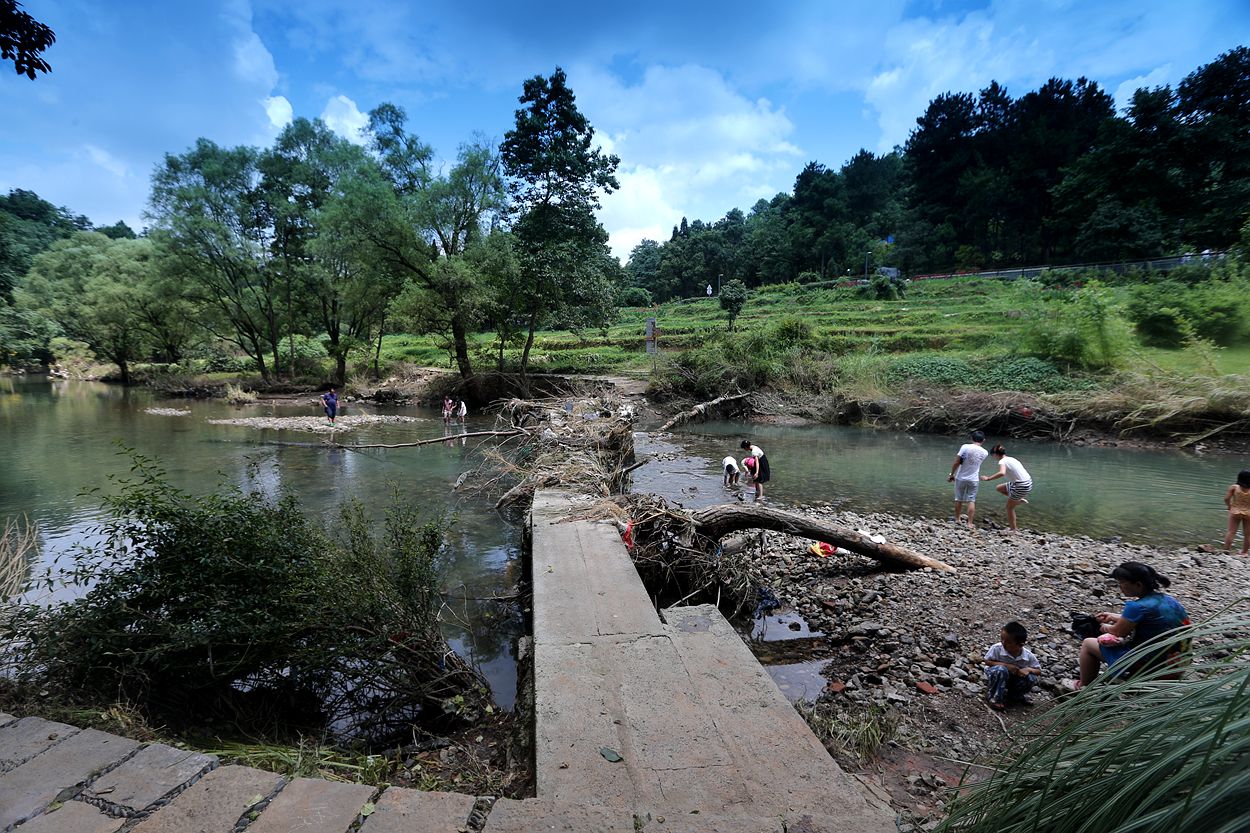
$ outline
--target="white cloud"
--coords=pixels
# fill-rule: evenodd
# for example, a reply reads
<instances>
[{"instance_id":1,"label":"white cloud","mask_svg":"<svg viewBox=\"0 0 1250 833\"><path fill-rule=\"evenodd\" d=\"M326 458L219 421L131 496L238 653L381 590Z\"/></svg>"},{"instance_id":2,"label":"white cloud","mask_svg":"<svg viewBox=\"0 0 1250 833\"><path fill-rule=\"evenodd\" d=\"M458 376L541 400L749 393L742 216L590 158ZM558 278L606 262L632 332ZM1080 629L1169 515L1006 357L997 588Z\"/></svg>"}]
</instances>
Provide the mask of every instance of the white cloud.
<instances>
[{"instance_id":1,"label":"white cloud","mask_svg":"<svg viewBox=\"0 0 1250 833\"><path fill-rule=\"evenodd\" d=\"M1117 87L1114 94L1116 105L1119 110L1125 110L1132 102L1133 96L1138 89L1154 89L1171 83L1174 77L1171 63L1153 69L1150 73L1126 80Z\"/></svg>"},{"instance_id":2,"label":"white cloud","mask_svg":"<svg viewBox=\"0 0 1250 833\"><path fill-rule=\"evenodd\" d=\"M330 129L344 138L356 144L365 144L365 139L360 131L368 126L368 116L360 111L353 100L341 94L333 97L328 101L321 115L321 119Z\"/></svg>"},{"instance_id":3,"label":"white cloud","mask_svg":"<svg viewBox=\"0 0 1250 833\"><path fill-rule=\"evenodd\" d=\"M622 189L606 198L599 217L611 236L612 251L624 261L632 247L645 237L667 239L669 229L683 217L714 221L736 205L746 210L759 196L769 196L788 187L802 152L787 139L794 126L784 111L765 99L750 99L729 84L721 74L705 67L689 65L680 67L650 66L636 85L629 85L605 71L593 69L570 70L570 84L577 90L579 106L599 131L596 135L605 150L619 155L623 161L618 177ZM757 184L743 191L743 180Z\"/></svg>"},{"instance_id":4,"label":"white cloud","mask_svg":"<svg viewBox=\"0 0 1250 833\"><path fill-rule=\"evenodd\" d=\"M293 120L293 107L285 97L280 95L264 98L263 103L270 122L274 128L280 130Z\"/></svg>"},{"instance_id":5,"label":"white cloud","mask_svg":"<svg viewBox=\"0 0 1250 833\"><path fill-rule=\"evenodd\" d=\"M126 165L107 151L94 145L87 143L83 147L91 161L116 177L124 177L127 173Z\"/></svg>"}]
</instances>

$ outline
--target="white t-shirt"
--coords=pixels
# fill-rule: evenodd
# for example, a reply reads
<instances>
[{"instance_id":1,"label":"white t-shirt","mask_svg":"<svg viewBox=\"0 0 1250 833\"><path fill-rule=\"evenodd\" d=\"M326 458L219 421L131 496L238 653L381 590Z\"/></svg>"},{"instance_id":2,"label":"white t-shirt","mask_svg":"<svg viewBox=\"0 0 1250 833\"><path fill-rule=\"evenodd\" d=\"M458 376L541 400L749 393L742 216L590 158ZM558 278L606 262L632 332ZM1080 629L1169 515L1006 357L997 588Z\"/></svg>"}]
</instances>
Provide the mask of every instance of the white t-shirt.
<instances>
[{"instance_id":1,"label":"white t-shirt","mask_svg":"<svg viewBox=\"0 0 1250 833\"><path fill-rule=\"evenodd\" d=\"M961 446L958 453L961 463L956 474L956 479L978 481L980 474L980 468L989 453L982 446L974 443L969 443Z\"/></svg>"},{"instance_id":2,"label":"white t-shirt","mask_svg":"<svg viewBox=\"0 0 1250 833\"><path fill-rule=\"evenodd\" d=\"M759 447L753 444L752 443L749 450L752 457L760 458L764 456L763 450Z\"/></svg>"},{"instance_id":3,"label":"white t-shirt","mask_svg":"<svg viewBox=\"0 0 1250 833\"><path fill-rule=\"evenodd\" d=\"M1008 482L1031 481L1031 478L1028 472L1018 460L1005 454L1001 459L1001 464L1005 466L1005 477Z\"/></svg>"},{"instance_id":4,"label":"white t-shirt","mask_svg":"<svg viewBox=\"0 0 1250 833\"><path fill-rule=\"evenodd\" d=\"M985 654L984 659L988 661L1003 662L1019 668L1040 668L1040 664L1037 658L1027 647L1023 647L1020 656L1013 656L1005 649L1001 642L992 645Z\"/></svg>"},{"instance_id":5,"label":"white t-shirt","mask_svg":"<svg viewBox=\"0 0 1250 833\"><path fill-rule=\"evenodd\" d=\"M722 461L721 467L723 472L727 468L732 467L732 471L735 473L739 473L739 467L736 459L732 456L726 456Z\"/></svg>"}]
</instances>

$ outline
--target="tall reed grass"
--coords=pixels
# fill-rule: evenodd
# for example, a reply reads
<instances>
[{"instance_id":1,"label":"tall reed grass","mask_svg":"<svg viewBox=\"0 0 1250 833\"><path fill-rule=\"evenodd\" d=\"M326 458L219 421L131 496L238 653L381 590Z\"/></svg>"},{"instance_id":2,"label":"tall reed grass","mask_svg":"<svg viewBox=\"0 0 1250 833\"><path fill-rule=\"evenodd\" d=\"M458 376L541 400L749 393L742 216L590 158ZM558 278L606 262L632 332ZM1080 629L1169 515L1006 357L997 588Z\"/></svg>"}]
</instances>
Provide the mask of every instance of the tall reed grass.
<instances>
[{"instance_id":1,"label":"tall reed grass","mask_svg":"<svg viewBox=\"0 0 1250 833\"><path fill-rule=\"evenodd\" d=\"M1240 833L1250 830L1250 619L1244 598L1237 608L1136 650L1137 659L1162 649L1180 648L1189 668L1180 680L1169 679L1178 666L1162 664L1124 680L1112 680L1105 675L1015 733L1002 770L986 781L966 788L952 803L938 833Z\"/></svg>"}]
</instances>

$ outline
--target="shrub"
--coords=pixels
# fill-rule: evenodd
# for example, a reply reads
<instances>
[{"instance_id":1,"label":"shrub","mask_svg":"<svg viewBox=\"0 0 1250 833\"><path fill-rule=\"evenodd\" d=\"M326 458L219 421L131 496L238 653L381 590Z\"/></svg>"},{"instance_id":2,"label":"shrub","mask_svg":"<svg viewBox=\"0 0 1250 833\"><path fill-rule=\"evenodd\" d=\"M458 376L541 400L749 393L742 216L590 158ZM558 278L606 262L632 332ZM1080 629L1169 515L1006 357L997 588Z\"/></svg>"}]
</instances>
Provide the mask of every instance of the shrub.
<instances>
[{"instance_id":1,"label":"shrub","mask_svg":"<svg viewBox=\"0 0 1250 833\"><path fill-rule=\"evenodd\" d=\"M56 607L20 606L10 625L8 657L21 684L63 692L84 703L132 702L162 720L178 723L228 717L251 727L274 717L262 703L305 704L297 729L330 725L375 734L444 714L455 696L478 698L485 689L479 676L451 653L439 632L437 559L443 530L439 521L422 523L412 510L395 500L380 538L374 535L363 507L351 504L343 511L334 536L304 514L296 500L235 491L195 497L170 488L152 462L138 458L133 469L137 477L104 501L111 517L103 527L108 543L75 552L71 584L85 591L79 598ZM289 712L275 718L280 722L295 720Z\"/></svg>"},{"instance_id":2,"label":"shrub","mask_svg":"<svg viewBox=\"0 0 1250 833\"><path fill-rule=\"evenodd\" d=\"M1050 393L1071 389L1072 383L1050 362L1034 357L1007 357L999 360L989 360L986 368L977 374L978 386L988 390L1010 390L1027 392Z\"/></svg>"},{"instance_id":3,"label":"shrub","mask_svg":"<svg viewBox=\"0 0 1250 833\"><path fill-rule=\"evenodd\" d=\"M616 303L618 307L649 307L653 305L653 301L651 293L646 288L635 286L622 288L617 294Z\"/></svg>"},{"instance_id":4,"label":"shrub","mask_svg":"<svg viewBox=\"0 0 1250 833\"><path fill-rule=\"evenodd\" d=\"M1245 300L1250 291L1250 286L1242 280L1211 280L1189 285L1173 280L1135 286L1126 309L1144 343L1162 347L1179 347L1187 340L1185 321L1198 336L1223 345L1234 343L1244 336L1250 326L1250 315Z\"/></svg>"},{"instance_id":5,"label":"shrub","mask_svg":"<svg viewBox=\"0 0 1250 833\"><path fill-rule=\"evenodd\" d=\"M253 391L244 390L241 386L227 383L225 390L225 398L228 403L234 405L242 405L255 403L257 399L257 394Z\"/></svg>"},{"instance_id":6,"label":"shrub","mask_svg":"<svg viewBox=\"0 0 1250 833\"><path fill-rule=\"evenodd\" d=\"M820 282L822 279L819 273L812 271L802 271L796 277L795 282L800 285L805 285Z\"/></svg>"},{"instance_id":7,"label":"shrub","mask_svg":"<svg viewBox=\"0 0 1250 833\"><path fill-rule=\"evenodd\" d=\"M911 379L921 380L945 386L977 386L976 373L966 361L955 357L936 355L915 355L900 358L892 364L887 374L891 380L896 382Z\"/></svg>"},{"instance_id":8,"label":"shrub","mask_svg":"<svg viewBox=\"0 0 1250 833\"><path fill-rule=\"evenodd\" d=\"M1094 369L1114 367L1120 362L1131 343L1130 327L1109 289L1096 281L1092 281L1073 295L1054 299L1040 311L1032 321L1025 338L1031 350L1040 357L1068 365Z\"/></svg>"},{"instance_id":9,"label":"shrub","mask_svg":"<svg viewBox=\"0 0 1250 833\"><path fill-rule=\"evenodd\" d=\"M807 322L798 318L788 317L780 320L773 326L770 339L774 348L783 349L791 347L808 347L813 343L814 335L812 326Z\"/></svg>"}]
</instances>

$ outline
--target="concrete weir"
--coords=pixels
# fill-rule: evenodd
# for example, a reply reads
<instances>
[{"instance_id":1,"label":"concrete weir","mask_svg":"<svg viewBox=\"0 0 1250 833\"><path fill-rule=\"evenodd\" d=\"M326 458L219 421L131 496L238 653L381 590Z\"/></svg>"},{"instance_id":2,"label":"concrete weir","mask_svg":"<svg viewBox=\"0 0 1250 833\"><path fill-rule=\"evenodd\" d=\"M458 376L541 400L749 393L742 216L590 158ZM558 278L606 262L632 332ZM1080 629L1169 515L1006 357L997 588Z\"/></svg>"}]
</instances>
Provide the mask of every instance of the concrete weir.
<instances>
[{"instance_id":1,"label":"concrete weir","mask_svg":"<svg viewBox=\"0 0 1250 833\"><path fill-rule=\"evenodd\" d=\"M563 492L538 491L531 512L533 601L536 798L521 801L296 779L241 766L222 766L210 756L30 717L0 716L0 833L393 833L537 833L542 830L599 833L885 833L896 829L890 808L837 766L720 613L711 606L669 608L657 614L613 525L574 519L583 500Z\"/></svg>"},{"instance_id":2,"label":"concrete weir","mask_svg":"<svg viewBox=\"0 0 1250 833\"><path fill-rule=\"evenodd\" d=\"M656 611L613 524L572 519L584 501L561 491L538 491L531 512L534 646L536 806L543 807L542 826L510 829L599 830L603 818L621 817L647 830L883 832L895 830L894 813L832 759L723 616L712 606L679 607Z\"/></svg>"}]
</instances>

